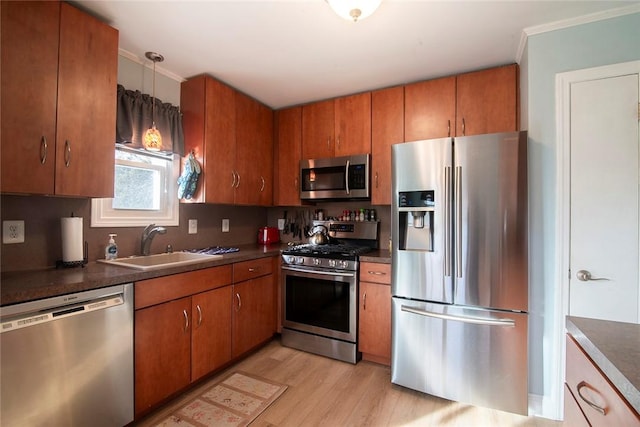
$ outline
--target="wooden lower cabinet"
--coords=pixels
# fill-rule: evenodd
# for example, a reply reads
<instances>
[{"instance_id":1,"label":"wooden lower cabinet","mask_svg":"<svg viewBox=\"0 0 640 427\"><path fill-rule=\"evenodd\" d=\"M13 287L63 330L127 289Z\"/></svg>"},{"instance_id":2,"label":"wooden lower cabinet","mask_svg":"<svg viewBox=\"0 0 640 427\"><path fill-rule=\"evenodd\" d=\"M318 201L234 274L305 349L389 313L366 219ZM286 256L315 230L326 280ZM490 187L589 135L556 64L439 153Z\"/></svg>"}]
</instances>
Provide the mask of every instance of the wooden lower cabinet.
<instances>
[{"instance_id":1,"label":"wooden lower cabinet","mask_svg":"<svg viewBox=\"0 0 640 427\"><path fill-rule=\"evenodd\" d=\"M271 338L276 331L276 306L273 274L271 275L264 276L234 284L234 297L232 337L232 357L236 358Z\"/></svg>"},{"instance_id":2,"label":"wooden lower cabinet","mask_svg":"<svg viewBox=\"0 0 640 427\"><path fill-rule=\"evenodd\" d=\"M194 381L222 366L231 360L231 310L228 309L232 294L232 286L225 287L194 295L192 299L191 321L192 327L191 350L191 381Z\"/></svg>"},{"instance_id":3,"label":"wooden lower cabinet","mask_svg":"<svg viewBox=\"0 0 640 427\"><path fill-rule=\"evenodd\" d=\"M163 401L188 387L192 383L228 364L235 358L269 340L276 331L276 297L275 276L271 273L279 258L261 258L254 260L140 281L135 283L134 294L135 419L138 419Z\"/></svg>"},{"instance_id":4,"label":"wooden lower cabinet","mask_svg":"<svg viewBox=\"0 0 640 427\"><path fill-rule=\"evenodd\" d=\"M135 311L135 330L134 347L135 369L135 412L136 416L146 411L156 404L189 384L191 379L191 330L188 323L191 310L191 297L187 297Z\"/></svg>"},{"instance_id":5,"label":"wooden lower cabinet","mask_svg":"<svg viewBox=\"0 0 640 427\"><path fill-rule=\"evenodd\" d=\"M565 426L591 426L595 427L614 426L640 426L640 415L634 411L626 400L601 371L569 333L566 338ZM582 412L584 421L579 416L578 410Z\"/></svg>"},{"instance_id":6,"label":"wooden lower cabinet","mask_svg":"<svg viewBox=\"0 0 640 427\"><path fill-rule=\"evenodd\" d=\"M390 265L384 264L361 262L360 267L360 288L358 342L358 348L362 355L363 360L367 360L386 365L390 365L391 355L391 308Z\"/></svg>"}]
</instances>

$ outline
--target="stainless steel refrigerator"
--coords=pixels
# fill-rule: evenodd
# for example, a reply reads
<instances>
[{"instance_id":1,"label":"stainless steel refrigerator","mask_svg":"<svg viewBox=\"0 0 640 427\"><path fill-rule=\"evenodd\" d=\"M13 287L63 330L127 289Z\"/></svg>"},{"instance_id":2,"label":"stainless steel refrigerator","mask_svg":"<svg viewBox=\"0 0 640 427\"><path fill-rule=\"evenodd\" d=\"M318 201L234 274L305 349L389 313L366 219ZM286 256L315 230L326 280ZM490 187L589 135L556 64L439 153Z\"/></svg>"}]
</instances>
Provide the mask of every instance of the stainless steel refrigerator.
<instances>
[{"instance_id":1,"label":"stainless steel refrigerator","mask_svg":"<svg viewBox=\"0 0 640 427\"><path fill-rule=\"evenodd\" d=\"M448 399L520 414L528 413L528 349L527 162L527 132L517 132L419 141L397 144L392 147L392 383Z\"/></svg>"}]
</instances>

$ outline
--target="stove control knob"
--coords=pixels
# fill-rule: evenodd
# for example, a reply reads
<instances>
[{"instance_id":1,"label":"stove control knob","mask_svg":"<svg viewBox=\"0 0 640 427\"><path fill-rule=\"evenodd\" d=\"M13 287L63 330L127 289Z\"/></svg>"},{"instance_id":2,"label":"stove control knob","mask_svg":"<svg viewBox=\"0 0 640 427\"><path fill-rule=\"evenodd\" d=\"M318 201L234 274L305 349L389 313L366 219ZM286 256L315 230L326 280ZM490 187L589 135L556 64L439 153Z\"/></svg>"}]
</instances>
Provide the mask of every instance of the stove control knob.
<instances>
[{"instance_id":1,"label":"stove control knob","mask_svg":"<svg viewBox=\"0 0 640 427\"><path fill-rule=\"evenodd\" d=\"M292 264L294 261L294 257L292 256L286 255L282 257L285 264Z\"/></svg>"},{"instance_id":2,"label":"stove control knob","mask_svg":"<svg viewBox=\"0 0 640 427\"><path fill-rule=\"evenodd\" d=\"M315 266L319 266L321 264L321 260L317 258L314 258L313 261L313 263Z\"/></svg>"},{"instance_id":3,"label":"stove control knob","mask_svg":"<svg viewBox=\"0 0 640 427\"><path fill-rule=\"evenodd\" d=\"M304 262L304 258L300 256L298 257L296 257L295 262L297 264L303 264Z\"/></svg>"},{"instance_id":4,"label":"stove control knob","mask_svg":"<svg viewBox=\"0 0 640 427\"><path fill-rule=\"evenodd\" d=\"M345 260L341 261L341 267L344 269L348 269L349 267L349 261Z\"/></svg>"},{"instance_id":5,"label":"stove control knob","mask_svg":"<svg viewBox=\"0 0 640 427\"><path fill-rule=\"evenodd\" d=\"M328 262L329 267L335 268L336 266L336 260L330 259Z\"/></svg>"}]
</instances>

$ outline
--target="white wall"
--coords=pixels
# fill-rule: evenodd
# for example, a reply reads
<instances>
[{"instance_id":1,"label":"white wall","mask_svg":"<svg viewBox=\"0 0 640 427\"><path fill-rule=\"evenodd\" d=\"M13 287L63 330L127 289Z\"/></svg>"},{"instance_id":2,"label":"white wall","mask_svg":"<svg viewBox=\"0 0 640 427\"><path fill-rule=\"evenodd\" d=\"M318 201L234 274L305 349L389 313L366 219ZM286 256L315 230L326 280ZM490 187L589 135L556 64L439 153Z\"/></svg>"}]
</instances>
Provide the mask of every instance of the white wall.
<instances>
[{"instance_id":1,"label":"white wall","mask_svg":"<svg viewBox=\"0 0 640 427\"><path fill-rule=\"evenodd\" d=\"M151 95L153 90L153 72L152 63L148 60L149 67L145 66L140 62L134 61L119 54L118 61L118 83L130 90L138 90L144 93ZM157 71L158 65L156 65L155 97L166 103L170 103L176 106L180 106L180 81L166 76Z\"/></svg>"},{"instance_id":2,"label":"white wall","mask_svg":"<svg viewBox=\"0 0 640 427\"><path fill-rule=\"evenodd\" d=\"M543 395L542 417L561 418L562 383L558 376L559 366L563 365L561 344L558 339L559 325L563 325L560 284L556 280L555 270L559 261L555 253L556 169L555 77L557 73L640 59L640 13L620 17L530 36L521 65L523 94L522 122L529 135L530 261L530 393Z\"/></svg>"}]
</instances>

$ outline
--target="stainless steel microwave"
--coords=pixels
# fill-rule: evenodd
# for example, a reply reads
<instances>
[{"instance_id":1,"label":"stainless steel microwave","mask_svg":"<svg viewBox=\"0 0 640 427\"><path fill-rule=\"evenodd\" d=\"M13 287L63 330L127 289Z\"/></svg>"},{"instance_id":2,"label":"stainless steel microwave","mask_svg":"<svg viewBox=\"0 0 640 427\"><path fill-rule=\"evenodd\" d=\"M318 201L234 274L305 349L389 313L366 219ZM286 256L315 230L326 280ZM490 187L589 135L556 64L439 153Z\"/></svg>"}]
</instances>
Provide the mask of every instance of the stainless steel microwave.
<instances>
[{"instance_id":1,"label":"stainless steel microwave","mask_svg":"<svg viewBox=\"0 0 640 427\"><path fill-rule=\"evenodd\" d=\"M300 167L300 200L356 199L370 199L370 154L317 159L300 160Z\"/></svg>"}]
</instances>

